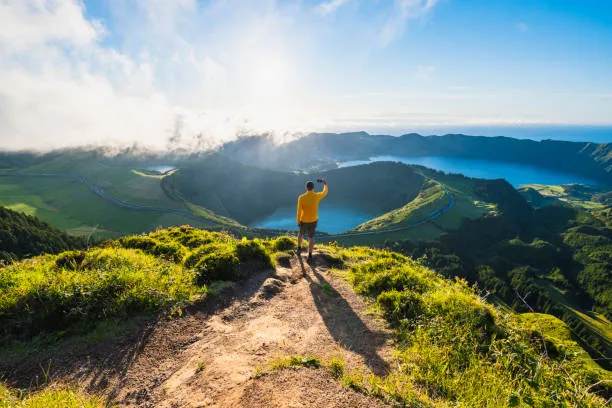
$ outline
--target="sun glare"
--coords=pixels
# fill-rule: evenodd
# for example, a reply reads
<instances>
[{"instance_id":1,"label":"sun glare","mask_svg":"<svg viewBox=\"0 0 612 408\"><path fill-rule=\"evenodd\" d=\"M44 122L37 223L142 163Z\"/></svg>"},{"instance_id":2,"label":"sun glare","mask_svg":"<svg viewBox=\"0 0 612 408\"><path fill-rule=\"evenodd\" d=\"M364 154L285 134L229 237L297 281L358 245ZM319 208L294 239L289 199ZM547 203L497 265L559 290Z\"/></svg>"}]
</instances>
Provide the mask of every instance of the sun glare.
<instances>
[{"instance_id":1,"label":"sun glare","mask_svg":"<svg viewBox=\"0 0 612 408\"><path fill-rule=\"evenodd\" d=\"M276 101L282 97L287 90L288 84L288 72L287 65L283 60L276 58L263 58L255 65L253 72L253 89L254 97L261 102L271 102Z\"/></svg>"}]
</instances>

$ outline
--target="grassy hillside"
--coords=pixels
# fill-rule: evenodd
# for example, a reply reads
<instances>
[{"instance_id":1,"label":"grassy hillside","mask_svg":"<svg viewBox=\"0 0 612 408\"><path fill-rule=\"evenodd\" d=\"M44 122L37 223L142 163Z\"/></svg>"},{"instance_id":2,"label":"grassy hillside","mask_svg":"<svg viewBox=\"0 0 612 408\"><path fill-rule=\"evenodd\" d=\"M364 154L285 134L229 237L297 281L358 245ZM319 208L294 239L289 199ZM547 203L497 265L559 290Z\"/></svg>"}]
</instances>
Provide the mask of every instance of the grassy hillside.
<instances>
[{"instance_id":1,"label":"grassy hillside","mask_svg":"<svg viewBox=\"0 0 612 408\"><path fill-rule=\"evenodd\" d=\"M612 205L612 192L599 188L575 184L569 185L550 186L538 184L521 186L519 191L531 205L538 209L549 205L560 204L567 204L588 210L601 210Z\"/></svg>"},{"instance_id":2,"label":"grassy hillside","mask_svg":"<svg viewBox=\"0 0 612 408\"><path fill-rule=\"evenodd\" d=\"M460 276L480 285L500 300L520 311L530 310L524 302L537 311L553 314L562 319L571 327L574 336L595 356L605 364L612 355L611 327L609 323L612 308L612 272L610 219L608 213L588 212L574 208L553 206L522 214L504 213L466 222L457 230L445 234L435 241L400 241L388 243L389 247L415 257L422 257L428 265L448 276Z\"/></svg>"},{"instance_id":3,"label":"grassy hillside","mask_svg":"<svg viewBox=\"0 0 612 408\"><path fill-rule=\"evenodd\" d=\"M70 249L81 247L85 245L85 241L68 235L64 232L45 223L34 217L2 207L0 207L0 261L8 263L18 259L29 257L46 253L56 253Z\"/></svg>"},{"instance_id":4,"label":"grassy hillside","mask_svg":"<svg viewBox=\"0 0 612 408\"><path fill-rule=\"evenodd\" d=\"M431 213L447 207L450 203L450 198L447 194L443 186L435 182L428 180L423 186L417 197L404 206L389 212L379 217L370 220L356 227L351 231L366 231L399 228L407 226L427 218Z\"/></svg>"},{"instance_id":5,"label":"grassy hillside","mask_svg":"<svg viewBox=\"0 0 612 408\"><path fill-rule=\"evenodd\" d=\"M612 394L612 390L603 380L609 379L609 373L599 368L571 338L566 325L549 316L533 315L520 316L491 306L464 281L445 278L417 262L397 253L362 247L345 248L330 246L323 248L325 258L338 274L347 278L357 292L372 299L372 305L394 329L395 345L398 360L387 376L364 375L346 370L339 359L330 365L336 378L349 387L404 406L448 407L453 406L601 406ZM168 313L178 317L182 307L203 297L218 280L237 280L272 266L277 255L287 259L287 252L295 248L295 241L286 237L269 240L237 240L228 235L185 227L163 230L147 235L126 237L89 250L42 256L0 269L0 317L2 341L0 367L6 367L18 341L22 350L39 335L61 333L60 337L89 332L109 321L116 325L140 313ZM69 398L94 406L97 401L72 393ZM10 404L14 395L0 385L0 392ZM50 402L66 397L55 393ZM2 375L10 378L11 373L5 370Z\"/></svg>"},{"instance_id":6,"label":"grassy hillside","mask_svg":"<svg viewBox=\"0 0 612 408\"><path fill-rule=\"evenodd\" d=\"M344 256L357 258L361 261L351 267L348 276L358 292L375 299L376 305L396 330L400 370L383 379L366 381L370 390L401 403L418 406L447 402L468 406L562 406L566 404L578 404L582 406L597 406L605 401L597 398L590 400L570 389L584 390L601 379L609 380L609 373L599 368L572 338L566 326L556 318L546 315L517 315L496 309L474 294L473 290L462 280L449 281L441 278L419 264L393 253L376 252L363 248L348 248ZM422 391L421 395L413 391L415 387ZM421 399L424 393L430 401Z\"/></svg>"},{"instance_id":7,"label":"grassy hillside","mask_svg":"<svg viewBox=\"0 0 612 408\"><path fill-rule=\"evenodd\" d=\"M71 251L40 257L28 262L19 262L0 269L0 320L2 324L0 339L5 345L15 338L30 338L41 333L59 330L80 330L113 318L124 318L134 314L176 307L206 295L206 284L216 280L234 280L243 275L239 263L253 260L261 262L263 267L271 266L271 260L266 249L257 241L238 241L226 234L209 232L186 227L156 231L147 236L134 236L108 242L102 246L84 251Z\"/></svg>"}]
</instances>

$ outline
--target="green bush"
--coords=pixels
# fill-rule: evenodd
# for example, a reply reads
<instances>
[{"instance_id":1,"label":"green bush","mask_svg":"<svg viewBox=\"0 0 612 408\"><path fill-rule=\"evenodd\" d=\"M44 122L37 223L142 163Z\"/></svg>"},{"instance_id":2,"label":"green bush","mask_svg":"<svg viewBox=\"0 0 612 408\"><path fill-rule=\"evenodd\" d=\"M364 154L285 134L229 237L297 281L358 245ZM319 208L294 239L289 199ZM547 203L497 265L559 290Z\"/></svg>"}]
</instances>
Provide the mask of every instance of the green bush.
<instances>
[{"instance_id":1,"label":"green bush","mask_svg":"<svg viewBox=\"0 0 612 408\"><path fill-rule=\"evenodd\" d=\"M285 236L282 236L272 241L272 249L275 251L283 251L292 250L296 248L297 246L296 240Z\"/></svg>"},{"instance_id":2,"label":"green bush","mask_svg":"<svg viewBox=\"0 0 612 408\"><path fill-rule=\"evenodd\" d=\"M186 252L180 244L176 243L160 243L153 247L151 251L152 254L172 261L176 263L181 263L184 257Z\"/></svg>"},{"instance_id":3,"label":"green bush","mask_svg":"<svg viewBox=\"0 0 612 408\"><path fill-rule=\"evenodd\" d=\"M193 268L204 257L212 253L219 252L230 252L234 250L234 246L224 243L217 242L213 242L197 248L188 255L184 260L183 265L188 268Z\"/></svg>"},{"instance_id":4,"label":"green bush","mask_svg":"<svg viewBox=\"0 0 612 408\"><path fill-rule=\"evenodd\" d=\"M236 244L236 253L238 257L241 262L254 261L258 261L262 262L265 267L272 267L273 263L269 253L266 248L262 245L261 241L257 239L251 240L250 241L245 238Z\"/></svg>"},{"instance_id":5,"label":"green bush","mask_svg":"<svg viewBox=\"0 0 612 408\"><path fill-rule=\"evenodd\" d=\"M380 293L377 298L377 304L382 308L385 318L394 325L398 326L403 322L412 327L417 320L424 312L423 302L420 296L414 292L404 291L400 292L394 289Z\"/></svg>"},{"instance_id":6,"label":"green bush","mask_svg":"<svg viewBox=\"0 0 612 408\"><path fill-rule=\"evenodd\" d=\"M120 239L120 243L121 243L123 247L127 248L140 249L146 252L150 252L159 243L154 239L147 236L131 236L129 237L125 237Z\"/></svg>"},{"instance_id":7,"label":"green bush","mask_svg":"<svg viewBox=\"0 0 612 408\"><path fill-rule=\"evenodd\" d=\"M197 275L196 279L197 283L201 285L216 280L227 280L234 281L238 279L239 275L239 271L240 259L232 252L215 252L207 255L200 259L195 268Z\"/></svg>"},{"instance_id":8,"label":"green bush","mask_svg":"<svg viewBox=\"0 0 612 408\"><path fill-rule=\"evenodd\" d=\"M82 268L82 264L86 257L86 251L67 251L59 254L55 262L56 268L64 268L72 270L78 270Z\"/></svg>"}]
</instances>

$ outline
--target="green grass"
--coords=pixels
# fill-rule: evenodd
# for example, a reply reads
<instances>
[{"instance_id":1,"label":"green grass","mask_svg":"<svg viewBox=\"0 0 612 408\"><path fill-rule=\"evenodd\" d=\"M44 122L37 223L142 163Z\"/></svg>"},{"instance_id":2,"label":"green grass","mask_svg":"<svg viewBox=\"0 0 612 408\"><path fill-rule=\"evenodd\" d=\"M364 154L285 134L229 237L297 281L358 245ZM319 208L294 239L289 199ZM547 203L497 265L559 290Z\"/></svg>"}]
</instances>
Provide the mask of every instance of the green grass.
<instances>
[{"instance_id":1,"label":"green grass","mask_svg":"<svg viewBox=\"0 0 612 408\"><path fill-rule=\"evenodd\" d=\"M17 210L24 210L27 214L36 216L52 225L76 235L89 235L96 226L97 236L110 237L153 230L157 228L174 225L190 224L201 225L197 221L181 216L156 212L134 210L120 207L98 196L87 187L75 180L58 178L24 178L0 177L0 205Z\"/></svg>"},{"instance_id":2,"label":"green grass","mask_svg":"<svg viewBox=\"0 0 612 408\"><path fill-rule=\"evenodd\" d=\"M370 220L356 227L352 231L359 231L357 232L389 229L406 227L415 222L425 219L431 212L444 208L448 205L449 200L444 189L440 184L431 181L427 181L423 186L417 197L402 207Z\"/></svg>"},{"instance_id":3,"label":"green grass","mask_svg":"<svg viewBox=\"0 0 612 408\"><path fill-rule=\"evenodd\" d=\"M536 205L549 205L555 202L561 202L566 203L572 206L582 208L586 210L600 210L607 207L605 204L594 199L599 193L604 193L606 192L591 188L581 193L578 191L572 191L571 186L569 187L562 185L552 185L530 184L528 185L521 185L519 191L527 193L529 189L533 189L543 197L542 203L533 203Z\"/></svg>"},{"instance_id":4,"label":"green grass","mask_svg":"<svg viewBox=\"0 0 612 408\"><path fill-rule=\"evenodd\" d=\"M126 237L86 251L70 251L54 255L47 255L18 262L0 269L0 339L9 344L17 339L32 338L43 333L68 332L82 333L90 331L102 322L115 319L124 320L143 313L152 313L162 310L179 313L182 306L201 298L207 293L207 285L215 281L234 281L259 268L270 268L273 264L270 248L278 247L279 240L264 242L257 240L237 240L226 234L204 231L185 226L157 231L148 235ZM240 267L244 263L248 263L248 269Z\"/></svg>"},{"instance_id":5,"label":"green grass","mask_svg":"<svg viewBox=\"0 0 612 408\"><path fill-rule=\"evenodd\" d=\"M610 380L609 372L601 369L577 343L571 339L567 326L552 316L527 315L519 316L493 306L477 295L465 281L445 279L414 261L395 253L357 247L345 249L337 247L328 247L329 251L349 265L348 277L357 292L371 298L380 312L395 330L399 368L394 370L385 378L370 376L350 376L345 381L351 386L389 401L412 406L481 406L496 407L519 406L601 406L606 400L593 392L612 393L612 388L604 383L591 388L596 382ZM543 331L534 328L534 319L542 320Z\"/></svg>"},{"instance_id":6,"label":"green grass","mask_svg":"<svg viewBox=\"0 0 612 408\"><path fill-rule=\"evenodd\" d=\"M48 386L39 391L31 393L16 392L12 390L0 383L0 408L100 408L106 406L105 401L101 398L89 395L77 390L72 389L68 387L54 386Z\"/></svg>"},{"instance_id":7,"label":"green grass","mask_svg":"<svg viewBox=\"0 0 612 408\"><path fill-rule=\"evenodd\" d=\"M612 344L612 323L602 315L591 311L585 311L579 306L580 302L574 297L570 291L560 288L551 281L540 279L536 281L540 286L544 287L553 299L557 302L563 305L569 310L591 330L595 335L600 337L603 342L609 345Z\"/></svg>"}]
</instances>

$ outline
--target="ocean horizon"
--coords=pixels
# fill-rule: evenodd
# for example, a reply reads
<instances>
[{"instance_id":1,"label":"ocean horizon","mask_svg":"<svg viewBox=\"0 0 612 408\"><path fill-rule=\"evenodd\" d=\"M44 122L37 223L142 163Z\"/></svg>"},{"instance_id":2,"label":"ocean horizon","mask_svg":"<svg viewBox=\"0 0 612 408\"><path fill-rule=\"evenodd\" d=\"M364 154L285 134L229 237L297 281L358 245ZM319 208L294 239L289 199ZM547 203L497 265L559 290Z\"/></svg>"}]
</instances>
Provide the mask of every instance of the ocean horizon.
<instances>
[{"instance_id":1,"label":"ocean horizon","mask_svg":"<svg viewBox=\"0 0 612 408\"><path fill-rule=\"evenodd\" d=\"M494 125L470 126L459 125L455 126L419 126L402 128L396 127L381 127L365 129L369 134L400 136L404 134L417 133L425 136L434 135L439 136L449 134L463 134L471 136L480 136L495 137L502 136L520 139L529 139L538 141L545 140L602 143L612 143L612 125L601 126L597 125L530 125L498 126Z\"/></svg>"}]
</instances>

